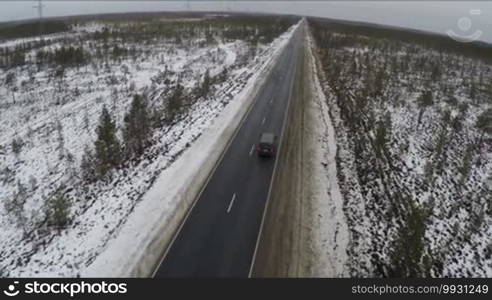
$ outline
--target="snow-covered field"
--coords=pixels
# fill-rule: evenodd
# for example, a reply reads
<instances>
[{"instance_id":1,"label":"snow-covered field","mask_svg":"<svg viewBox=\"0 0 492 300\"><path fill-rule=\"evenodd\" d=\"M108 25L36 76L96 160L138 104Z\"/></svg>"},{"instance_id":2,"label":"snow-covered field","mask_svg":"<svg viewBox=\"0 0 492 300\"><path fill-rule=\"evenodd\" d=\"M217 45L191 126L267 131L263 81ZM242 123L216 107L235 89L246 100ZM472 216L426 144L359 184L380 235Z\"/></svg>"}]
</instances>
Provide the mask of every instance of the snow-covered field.
<instances>
[{"instance_id":1,"label":"snow-covered field","mask_svg":"<svg viewBox=\"0 0 492 300\"><path fill-rule=\"evenodd\" d=\"M492 189L490 182L492 175L492 140L490 134L484 133L477 124L480 117L489 119L492 103L492 66L486 60L388 39L350 33L346 34L339 28L333 30L319 22L311 22L316 42L316 52L319 74L336 135L338 179L349 231L347 268L350 276L379 276L492 277ZM330 148L330 141L322 141ZM324 226L331 227L331 223L327 221Z\"/></svg>"},{"instance_id":2,"label":"snow-covered field","mask_svg":"<svg viewBox=\"0 0 492 300\"><path fill-rule=\"evenodd\" d=\"M256 30L259 39L255 42L223 35L219 31L212 37L200 32L181 40L167 39L161 35L134 43L124 41L119 37L104 37L104 31L121 32L135 24L95 23L76 26L71 33L53 35L44 40L41 50L51 53L63 46L79 46L90 54L91 62L65 68L61 73L56 66L36 64L38 48L26 54L26 64L8 70L0 69L0 83L15 73L15 81L0 86L0 203L8 203L15 199L22 207L14 213L4 205L0 205L0 276L75 276L83 273L93 276L123 274L121 268L125 258L132 260L133 266L138 262L136 250L153 238L154 226L162 226L162 218L170 218L179 205L177 195L185 189L189 179L200 169L197 165L207 159L204 151L210 151L231 119L230 115L237 115L257 80L285 44L293 29L270 42L262 42L262 27ZM170 92L178 83L182 85L189 100L187 110L170 124L164 124L152 132L151 144L140 160L125 162L124 166L114 170L110 181L85 182L81 176L80 164L85 147L92 147L96 138L96 129L102 107L108 107L120 133L124 118L134 94L142 94L147 97L153 110L163 109ZM62 190L71 203L69 225L58 230L47 225L46 201ZM217 80L207 95L195 97L193 93L201 83L206 71ZM114 54L113 44L123 45L129 50L127 54L110 57L107 44ZM0 47L17 46L23 42L8 41ZM116 273L105 271L120 267ZM121 234L134 234L122 238Z\"/></svg>"}]
</instances>

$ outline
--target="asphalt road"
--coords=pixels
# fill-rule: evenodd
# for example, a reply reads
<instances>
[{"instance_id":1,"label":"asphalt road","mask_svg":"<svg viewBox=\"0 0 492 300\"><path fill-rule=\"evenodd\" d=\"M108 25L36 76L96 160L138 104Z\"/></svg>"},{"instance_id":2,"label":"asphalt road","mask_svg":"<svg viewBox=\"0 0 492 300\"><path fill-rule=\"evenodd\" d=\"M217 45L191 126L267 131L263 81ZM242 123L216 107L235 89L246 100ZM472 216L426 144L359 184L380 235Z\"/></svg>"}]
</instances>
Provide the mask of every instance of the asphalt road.
<instances>
[{"instance_id":1,"label":"asphalt road","mask_svg":"<svg viewBox=\"0 0 492 300\"><path fill-rule=\"evenodd\" d=\"M154 277L248 277L264 211L276 159L261 158L256 155L255 148L261 133L272 132L277 136L279 141L286 114L287 107L291 97L294 80L300 80L298 63L302 57L304 38L304 26L300 25L294 34L273 69L270 76L258 93L252 108L225 153L167 252L155 273Z\"/></svg>"}]
</instances>

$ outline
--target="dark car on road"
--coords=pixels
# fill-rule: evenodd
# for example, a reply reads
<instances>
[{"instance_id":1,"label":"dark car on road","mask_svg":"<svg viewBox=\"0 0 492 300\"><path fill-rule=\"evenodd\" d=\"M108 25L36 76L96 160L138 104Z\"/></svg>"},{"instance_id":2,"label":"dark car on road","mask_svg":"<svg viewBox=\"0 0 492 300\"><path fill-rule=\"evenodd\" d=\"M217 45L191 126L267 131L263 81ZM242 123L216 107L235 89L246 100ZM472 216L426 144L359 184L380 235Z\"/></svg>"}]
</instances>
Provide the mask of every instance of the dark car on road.
<instances>
[{"instance_id":1,"label":"dark car on road","mask_svg":"<svg viewBox=\"0 0 492 300\"><path fill-rule=\"evenodd\" d=\"M262 133L260 137L260 139L259 143L257 147L257 152L259 156L266 157L271 157L275 155L275 151L276 151L275 147L275 143L276 137L273 133Z\"/></svg>"}]
</instances>

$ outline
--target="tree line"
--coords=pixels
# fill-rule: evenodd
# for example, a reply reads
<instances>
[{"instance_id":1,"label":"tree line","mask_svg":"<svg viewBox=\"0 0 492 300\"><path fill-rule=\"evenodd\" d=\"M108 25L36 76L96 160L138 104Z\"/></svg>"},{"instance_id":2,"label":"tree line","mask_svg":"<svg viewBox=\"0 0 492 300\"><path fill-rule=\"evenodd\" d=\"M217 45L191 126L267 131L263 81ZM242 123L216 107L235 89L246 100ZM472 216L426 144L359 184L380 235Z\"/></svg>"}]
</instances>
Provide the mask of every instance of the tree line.
<instances>
[{"instance_id":1,"label":"tree line","mask_svg":"<svg viewBox=\"0 0 492 300\"><path fill-rule=\"evenodd\" d=\"M129 161L138 161L152 143L151 139L153 130L166 126L171 126L179 120L198 99L206 99L213 89L214 85L226 79L226 71L212 77L207 69L199 84L189 92L178 82L170 88L167 94L163 99L162 109L151 108L146 94L135 94L127 112L123 119L121 140L118 136L118 127L112 117L110 108L103 106L96 130L96 140L93 147L86 146L81 162L81 167L84 180L91 182L106 178L111 176L111 170L122 167Z\"/></svg>"},{"instance_id":2,"label":"tree line","mask_svg":"<svg viewBox=\"0 0 492 300\"><path fill-rule=\"evenodd\" d=\"M90 182L98 180L110 174L110 171L115 168L121 167L125 160L138 159L149 145L152 131L151 116L147 99L144 95L136 94L133 98L129 110L124 117L123 140L118 139L116 122L112 119L110 112L106 106L103 106L96 131L97 137L93 149L86 147L82 158L81 165L82 173L84 179Z\"/></svg>"}]
</instances>

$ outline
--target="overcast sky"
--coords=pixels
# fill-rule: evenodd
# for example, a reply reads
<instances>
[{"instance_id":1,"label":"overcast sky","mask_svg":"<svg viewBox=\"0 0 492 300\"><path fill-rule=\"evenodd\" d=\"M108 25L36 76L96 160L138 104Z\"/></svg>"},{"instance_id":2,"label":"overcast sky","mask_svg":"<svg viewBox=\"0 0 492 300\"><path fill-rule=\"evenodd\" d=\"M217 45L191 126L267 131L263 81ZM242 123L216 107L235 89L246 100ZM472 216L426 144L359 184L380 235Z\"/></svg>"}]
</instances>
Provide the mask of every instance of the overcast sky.
<instances>
[{"instance_id":1,"label":"overcast sky","mask_svg":"<svg viewBox=\"0 0 492 300\"><path fill-rule=\"evenodd\" d=\"M280 13L293 13L303 15L318 16L383 24L419 29L441 33L448 33L451 29L457 37L476 36L481 40L492 42L492 1L470 2L449 2L441 1L437 2L423 1L414 2L394 1L373 2L365 1L321 1L313 2L303 1L275 2L261 1L246 2L232 1L220 1L214 2L196 1L189 4L190 10L237 11ZM49 1L45 0L43 14L47 16L59 16L115 12L148 11L179 10L186 10L188 6L186 1L142 1L138 0L128 1L77 1L67 0ZM0 0L0 21L16 20L37 17L37 11L34 7L37 1L22 0L14 1Z\"/></svg>"}]
</instances>

